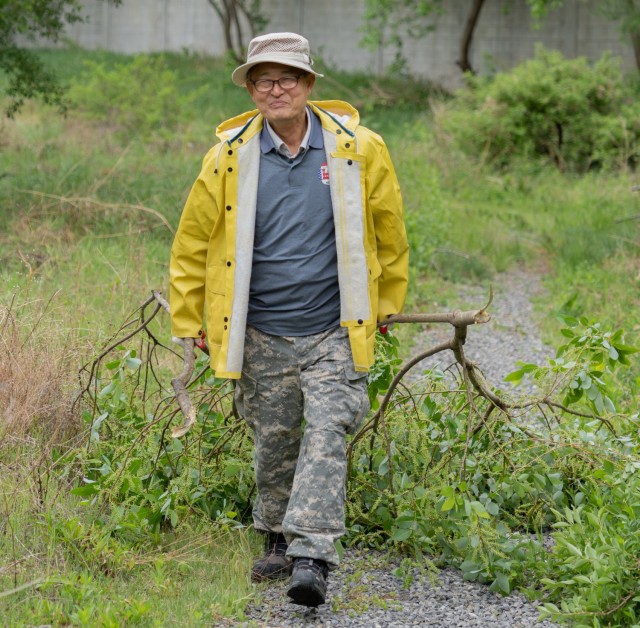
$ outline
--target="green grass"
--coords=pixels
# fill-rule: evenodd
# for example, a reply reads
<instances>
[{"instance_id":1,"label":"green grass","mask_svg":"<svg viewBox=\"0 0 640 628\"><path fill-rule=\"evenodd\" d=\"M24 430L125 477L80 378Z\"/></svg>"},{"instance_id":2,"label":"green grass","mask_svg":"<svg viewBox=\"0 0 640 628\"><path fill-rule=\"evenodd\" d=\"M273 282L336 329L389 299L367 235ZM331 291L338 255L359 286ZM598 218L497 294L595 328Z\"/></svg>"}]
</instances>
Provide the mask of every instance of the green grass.
<instances>
[{"instance_id":1,"label":"green grass","mask_svg":"<svg viewBox=\"0 0 640 628\"><path fill-rule=\"evenodd\" d=\"M34 378L56 380L60 396L73 394L76 371L154 289L167 292L168 253L183 203L221 120L251 107L247 94L229 82L231 67L226 61L193 55L163 55L164 61L174 74L173 97L182 114L174 127L152 128L147 138L72 105L67 117L31 103L13 120L2 120L0 128L0 326L7 335L7 311L16 322L15 336L27 389ZM526 165L508 173L488 173L441 142L427 105L428 86L345 74L327 68L327 81L318 80L316 98L346 98L361 108L363 123L384 134L403 189L412 253L409 311L439 311L456 308L456 282L490 284L497 273L519 265L544 273L548 294L537 306L547 338L558 342L557 312L599 320L605 325L628 330L627 343L638 344L640 194L631 193L634 175L572 177ZM212 625L221 616L241 617L245 603L256 591L246 579L251 554L258 547L253 533L200 524L141 540L107 535L95 522L96 513L67 492L79 479L72 464L62 478L53 467L53 450L80 451L80 442L41 433L52 415L50 399L33 404L33 422L7 430L8 410L0 406L4 443L0 448L0 615L7 624L76 625ZM70 83L87 80L86 59L114 68L133 61L128 56L71 49L44 52L44 58ZM640 375L633 367L629 395L640 388ZM46 346L48 352L31 374L34 354ZM407 347L414 331L404 327L400 334Z\"/></svg>"},{"instance_id":2,"label":"green grass","mask_svg":"<svg viewBox=\"0 0 640 628\"><path fill-rule=\"evenodd\" d=\"M42 625L116 626L127 625L156 626L190 626L215 625L219 618L229 616L242 617L246 602L257 593L248 578L252 552L256 551L255 535L246 530L225 531L213 526L178 530L174 533L161 534L136 546L111 538L91 521L97 515L58 486L58 493L39 504L34 503L31 482L23 476L18 489L14 478L4 476L0 487L5 498L2 506L4 533L1 538L0 607L4 625Z\"/></svg>"}]
</instances>

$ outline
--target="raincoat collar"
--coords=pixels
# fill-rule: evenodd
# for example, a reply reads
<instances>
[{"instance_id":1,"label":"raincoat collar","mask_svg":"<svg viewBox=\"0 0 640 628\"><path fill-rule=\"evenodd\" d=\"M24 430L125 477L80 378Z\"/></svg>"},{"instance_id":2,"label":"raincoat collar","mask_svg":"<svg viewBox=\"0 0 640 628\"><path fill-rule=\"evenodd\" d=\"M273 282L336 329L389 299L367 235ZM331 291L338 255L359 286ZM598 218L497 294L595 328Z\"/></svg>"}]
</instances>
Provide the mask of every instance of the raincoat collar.
<instances>
[{"instance_id":1,"label":"raincoat collar","mask_svg":"<svg viewBox=\"0 0 640 628\"><path fill-rule=\"evenodd\" d=\"M338 127L352 136L359 124L359 112L349 104L343 101L335 100L329 101L309 101L308 104L312 112L316 114L320 119L323 127L336 131ZM219 125L216 130L217 137L230 145L239 140L247 141L262 130L264 123L264 118L256 109L230 119Z\"/></svg>"}]
</instances>

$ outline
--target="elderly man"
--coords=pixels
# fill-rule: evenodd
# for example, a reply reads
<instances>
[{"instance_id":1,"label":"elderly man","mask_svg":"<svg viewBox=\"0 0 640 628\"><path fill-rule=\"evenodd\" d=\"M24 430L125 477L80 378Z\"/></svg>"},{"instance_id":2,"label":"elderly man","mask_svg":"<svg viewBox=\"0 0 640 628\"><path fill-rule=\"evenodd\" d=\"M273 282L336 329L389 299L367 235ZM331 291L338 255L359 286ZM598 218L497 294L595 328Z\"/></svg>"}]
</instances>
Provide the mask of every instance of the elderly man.
<instances>
[{"instance_id":1,"label":"elderly man","mask_svg":"<svg viewBox=\"0 0 640 628\"><path fill-rule=\"evenodd\" d=\"M346 435L355 432L368 411L367 372L373 362L376 325L403 308L408 277L408 249L399 186L386 146L379 136L359 125L358 111L341 101L313 102L309 98L316 79L307 39L294 33L271 33L251 40L246 63L233 71L232 82L246 88L257 109L224 122L216 131L220 142L209 151L185 205L170 256L172 333L190 344L202 334L205 311L212 367L218 377L235 378L237 407L254 432L257 493L253 511L254 527L265 534L266 554L253 564L252 577L260 581L291 577L287 595L296 603L313 607L325 602L328 572L339 564L334 542L344 533Z\"/></svg>"}]
</instances>

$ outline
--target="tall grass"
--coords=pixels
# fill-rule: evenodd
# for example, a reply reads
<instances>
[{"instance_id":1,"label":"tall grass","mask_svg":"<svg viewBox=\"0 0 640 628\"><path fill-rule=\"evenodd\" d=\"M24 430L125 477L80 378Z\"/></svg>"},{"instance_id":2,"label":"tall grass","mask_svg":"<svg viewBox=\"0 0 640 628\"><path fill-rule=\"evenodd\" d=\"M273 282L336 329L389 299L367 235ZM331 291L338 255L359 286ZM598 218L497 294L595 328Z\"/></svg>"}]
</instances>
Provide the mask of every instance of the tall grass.
<instances>
[{"instance_id":1,"label":"tall grass","mask_svg":"<svg viewBox=\"0 0 640 628\"><path fill-rule=\"evenodd\" d=\"M44 301L25 290L14 293L7 305L0 305L0 615L3 625L73 625L96 626L144 625L183 626L216 625L224 616L242 617L246 602L257 593L249 580L251 555L256 551L256 536L249 530L237 530L200 521L182 526L179 535L169 531L142 536L133 528L113 524L104 510L69 492L82 481L82 469L87 460L88 424L73 405L79 390L77 369L95 351L95 336L78 334L77 312L59 301L57 292ZM116 297L126 301L125 294Z\"/></svg>"},{"instance_id":2,"label":"tall grass","mask_svg":"<svg viewBox=\"0 0 640 628\"><path fill-rule=\"evenodd\" d=\"M214 623L222 615L242 616L243 605L254 592L245 575L256 541L250 531L229 534L214 527L182 529L179 539L169 534L126 542L99 525L101 514L68 492L78 479L81 443L86 442L88 425L72 410L77 370L153 289L167 290L168 252L180 212L205 151L215 142L215 126L223 119L253 106L246 94L230 83L228 63L195 55L161 55L160 59L171 71L167 79L182 116L159 133L155 116L145 137L126 127L126 116L107 123L90 111L96 102L75 103L67 117L31 104L15 119L0 122L0 532L0 614L7 623L89 624L98 617L99 623L180 625ZM638 344L640 195L630 191L635 175L571 177L537 166L524 165L509 172L488 172L471 159L454 151L431 114L445 103L428 86L340 73L328 68L326 81L318 80L316 98L346 98L361 108L362 123L385 136L401 183L412 251L409 309L425 311L458 307L455 286L458 282L491 283L497 273L520 265L544 274L548 293L538 307L549 338L557 334L553 313L584 315L630 332L629 342ZM69 83L91 81L87 58L110 72L135 61L127 56L73 49L42 53ZM135 95L118 106L135 107ZM637 369L633 386L640 387Z\"/></svg>"}]
</instances>

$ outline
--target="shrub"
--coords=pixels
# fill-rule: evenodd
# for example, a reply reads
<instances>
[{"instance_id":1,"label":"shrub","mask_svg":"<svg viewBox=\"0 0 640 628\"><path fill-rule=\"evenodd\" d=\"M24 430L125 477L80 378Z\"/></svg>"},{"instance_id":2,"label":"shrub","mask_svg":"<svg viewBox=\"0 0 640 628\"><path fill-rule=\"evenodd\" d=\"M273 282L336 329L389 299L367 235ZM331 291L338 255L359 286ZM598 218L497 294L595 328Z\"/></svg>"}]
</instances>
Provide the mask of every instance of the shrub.
<instances>
[{"instance_id":1,"label":"shrub","mask_svg":"<svg viewBox=\"0 0 640 628\"><path fill-rule=\"evenodd\" d=\"M163 56L135 55L130 62L118 63L110 69L105 63L90 61L85 62L86 72L73 81L69 94L76 107L90 117L96 119L114 128L121 138L130 138L136 136L147 139L153 136L166 140L170 132L175 130L180 119L183 105L178 93L178 74L168 67Z\"/></svg>"},{"instance_id":2,"label":"shrub","mask_svg":"<svg viewBox=\"0 0 640 628\"><path fill-rule=\"evenodd\" d=\"M584 172L595 168L608 169L623 169L635 166L640 156L640 106L631 83L625 80L617 60L606 54L591 67L584 58L567 60L558 52L546 50L540 46L536 51L535 57L508 72L498 74L491 80L470 76L469 87L440 115L439 124L444 133L451 135L461 150L495 166L506 166L515 161L525 159L540 159L551 163L564 171Z\"/></svg>"}]
</instances>

